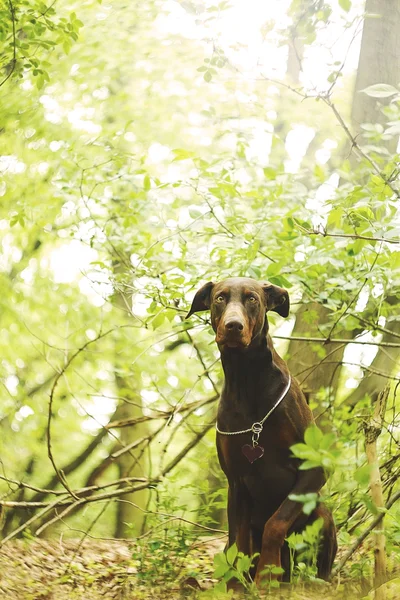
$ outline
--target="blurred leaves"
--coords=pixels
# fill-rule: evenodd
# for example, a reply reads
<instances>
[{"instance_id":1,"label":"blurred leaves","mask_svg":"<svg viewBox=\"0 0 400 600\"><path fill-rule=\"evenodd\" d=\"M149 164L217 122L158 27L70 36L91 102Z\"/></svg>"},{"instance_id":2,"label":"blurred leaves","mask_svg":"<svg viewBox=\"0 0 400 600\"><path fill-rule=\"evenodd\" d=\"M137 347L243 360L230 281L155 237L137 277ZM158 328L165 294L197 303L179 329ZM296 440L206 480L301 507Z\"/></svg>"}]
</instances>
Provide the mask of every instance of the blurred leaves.
<instances>
[{"instance_id":1,"label":"blurred leaves","mask_svg":"<svg viewBox=\"0 0 400 600\"><path fill-rule=\"evenodd\" d=\"M18 80L32 74L37 88L41 89L45 83L50 81L49 70L51 63L48 59L57 52L59 46L67 55L74 42L78 41L79 31L83 24L78 18L75 12L66 13L66 16L60 16L64 10L54 6L55 3L46 3L35 0L6 0L0 4L0 45L1 53L0 72L2 76L0 86L11 77Z\"/></svg>"}]
</instances>

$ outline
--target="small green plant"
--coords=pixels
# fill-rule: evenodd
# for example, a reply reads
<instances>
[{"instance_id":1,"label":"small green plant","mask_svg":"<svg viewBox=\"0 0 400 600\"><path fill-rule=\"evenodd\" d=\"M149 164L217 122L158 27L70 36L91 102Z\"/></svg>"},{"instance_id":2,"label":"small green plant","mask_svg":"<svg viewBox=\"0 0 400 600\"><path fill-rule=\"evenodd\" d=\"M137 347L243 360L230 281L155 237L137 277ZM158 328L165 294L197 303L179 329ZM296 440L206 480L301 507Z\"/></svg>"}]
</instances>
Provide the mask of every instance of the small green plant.
<instances>
[{"instance_id":1,"label":"small green plant","mask_svg":"<svg viewBox=\"0 0 400 600\"><path fill-rule=\"evenodd\" d=\"M243 552L239 552L235 542L227 551L216 554L214 558L214 577L222 580L214 587L215 592L227 593L227 583L233 579L237 581L249 595L250 598L259 598L258 593L250 574L250 570L254 561L259 555L258 553L251 556L246 556Z\"/></svg>"},{"instance_id":2,"label":"small green plant","mask_svg":"<svg viewBox=\"0 0 400 600\"><path fill-rule=\"evenodd\" d=\"M148 533L139 540L138 544L132 555L137 567L138 578L144 583L159 584L176 580L181 574L193 541L193 537L197 535L180 517L184 515L186 507L178 505L175 498L164 486L160 485L158 491L155 509L148 514L147 521Z\"/></svg>"},{"instance_id":3,"label":"small green plant","mask_svg":"<svg viewBox=\"0 0 400 600\"><path fill-rule=\"evenodd\" d=\"M321 530L323 524L323 520L319 518L309 525L300 533L293 532L286 540L289 546L291 570L291 583L296 583L302 581L320 581L317 577L317 559L320 540Z\"/></svg>"},{"instance_id":4,"label":"small green plant","mask_svg":"<svg viewBox=\"0 0 400 600\"><path fill-rule=\"evenodd\" d=\"M269 590L276 589L280 588L281 582L276 577L284 574L284 568L274 565L267 565L261 572L263 578L262 581L262 587Z\"/></svg>"}]
</instances>

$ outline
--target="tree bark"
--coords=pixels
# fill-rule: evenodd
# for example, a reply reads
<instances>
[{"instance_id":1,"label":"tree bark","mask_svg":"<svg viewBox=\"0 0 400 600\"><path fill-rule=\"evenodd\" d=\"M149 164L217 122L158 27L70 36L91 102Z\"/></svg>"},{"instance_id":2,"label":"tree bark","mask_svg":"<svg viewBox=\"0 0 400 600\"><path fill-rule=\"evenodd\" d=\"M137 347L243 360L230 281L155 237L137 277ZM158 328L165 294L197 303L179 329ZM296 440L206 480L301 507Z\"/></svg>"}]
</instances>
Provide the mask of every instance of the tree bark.
<instances>
[{"instance_id":1,"label":"tree bark","mask_svg":"<svg viewBox=\"0 0 400 600\"><path fill-rule=\"evenodd\" d=\"M139 506L143 509L146 509L149 495L148 490L145 489L138 492L124 495L124 501L117 504L117 511L115 531L115 537L120 538L128 538L140 533L146 514L135 506ZM127 452L121 455L116 462L118 466L120 478L129 477L147 477L148 473L147 469L148 465L145 455L142 455L142 449L140 448L131 452ZM120 429L120 439L123 446L127 446L139 438L148 436L148 422L143 422L131 427L125 427ZM142 415L142 411L136 406L121 402L118 412L118 419L131 419ZM123 390L127 388L128 384L122 377L116 376L117 385L119 390ZM136 403L142 402L137 393L136 399ZM126 395L125 391L122 395ZM132 389L132 382L130 386Z\"/></svg>"},{"instance_id":2,"label":"tree bark","mask_svg":"<svg viewBox=\"0 0 400 600\"><path fill-rule=\"evenodd\" d=\"M114 534L118 538L128 538L140 533L144 521L145 513L136 507L139 506L145 510L149 496L147 488L133 494L128 494L124 497L124 501L117 504L116 524ZM141 396L136 392L136 382L133 376L125 373L124 365L120 358L121 354L120 348L116 347L114 360L115 368L115 381L118 395L125 398L128 394L130 402L125 402L121 399L117 411L116 420L134 419L143 416ZM145 456L141 454L141 448L121 455L116 462L120 478L131 476L146 477L148 473L148 462ZM137 423L134 427L123 427L120 432L120 439L123 446L129 445L137 439L148 436L148 422ZM131 295L120 290L115 293L113 300L114 305L126 314L128 319L132 300ZM120 260L116 260L113 266L114 273L118 276L126 269L125 264L129 264L129 258L123 264Z\"/></svg>"},{"instance_id":3,"label":"tree bark","mask_svg":"<svg viewBox=\"0 0 400 600\"><path fill-rule=\"evenodd\" d=\"M345 346L341 345L328 343L323 346L310 343L305 348L305 342L301 342L292 340L289 345L288 354L286 359L290 370L297 378L303 390L309 399L312 405L318 405L318 412L323 413L325 417L317 424L323 427L323 421L327 418L326 405L318 401L318 393L321 388L328 388L329 392L328 400L333 401L337 391ZM328 322L330 311L323 305L314 302L301 305L296 315L296 320L293 332L293 336L321 337L320 327ZM343 338L351 337L352 332L338 330Z\"/></svg>"},{"instance_id":4,"label":"tree bark","mask_svg":"<svg viewBox=\"0 0 400 600\"><path fill-rule=\"evenodd\" d=\"M353 130L356 135L360 132L362 123L379 123L384 124L387 120L379 108L390 103L391 98L373 98L360 91L367 87L379 83L385 83L397 87L400 82L400 2L391 0L366 0L365 9L366 17L364 22L360 53L352 105L351 117ZM393 153L396 151L398 139L394 139L386 143L386 147Z\"/></svg>"}]
</instances>

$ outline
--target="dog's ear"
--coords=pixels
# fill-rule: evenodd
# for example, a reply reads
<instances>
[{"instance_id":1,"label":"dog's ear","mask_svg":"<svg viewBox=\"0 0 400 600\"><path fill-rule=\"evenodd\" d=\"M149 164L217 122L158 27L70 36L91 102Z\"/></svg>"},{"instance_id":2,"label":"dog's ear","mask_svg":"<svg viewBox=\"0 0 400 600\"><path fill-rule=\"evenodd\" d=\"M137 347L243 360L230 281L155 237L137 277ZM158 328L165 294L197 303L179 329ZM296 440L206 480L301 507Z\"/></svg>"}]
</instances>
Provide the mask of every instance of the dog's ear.
<instances>
[{"instance_id":1,"label":"dog's ear","mask_svg":"<svg viewBox=\"0 0 400 600\"><path fill-rule=\"evenodd\" d=\"M289 314L290 303L289 299L289 295L287 290L278 286L268 283L262 284L264 292L267 310L271 310L276 312L283 317L287 317Z\"/></svg>"},{"instance_id":2,"label":"dog's ear","mask_svg":"<svg viewBox=\"0 0 400 600\"><path fill-rule=\"evenodd\" d=\"M197 312L204 311L210 308L210 300L212 288L214 287L214 282L208 282L198 290L194 297L189 313L185 317L188 318L194 313Z\"/></svg>"}]
</instances>

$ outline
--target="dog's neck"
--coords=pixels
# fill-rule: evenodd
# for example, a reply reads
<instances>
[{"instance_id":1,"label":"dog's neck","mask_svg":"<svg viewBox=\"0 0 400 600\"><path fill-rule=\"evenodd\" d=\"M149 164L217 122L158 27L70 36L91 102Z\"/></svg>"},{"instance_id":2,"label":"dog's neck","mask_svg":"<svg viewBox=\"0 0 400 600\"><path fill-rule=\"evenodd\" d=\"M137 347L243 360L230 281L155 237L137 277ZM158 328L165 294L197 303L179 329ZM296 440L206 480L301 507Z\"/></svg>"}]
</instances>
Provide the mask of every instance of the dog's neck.
<instances>
[{"instance_id":1,"label":"dog's neck","mask_svg":"<svg viewBox=\"0 0 400 600\"><path fill-rule=\"evenodd\" d=\"M288 379L288 370L286 364L279 356L275 350L266 327L247 349L243 350L235 348L220 348L221 354L221 360L225 376L225 380L219 408L219 420L223 421L229 430L239 429L250 425L254 422L261 420L272 407L284 389ZM237 425L242 419L242 426ZM220 422L220 427L224 424Z\"/></svg>"}]
</instances>

